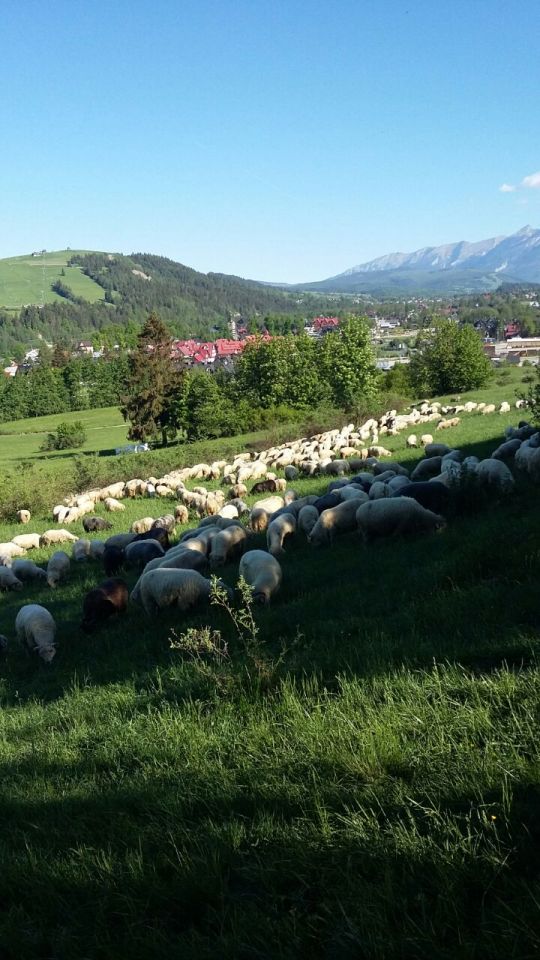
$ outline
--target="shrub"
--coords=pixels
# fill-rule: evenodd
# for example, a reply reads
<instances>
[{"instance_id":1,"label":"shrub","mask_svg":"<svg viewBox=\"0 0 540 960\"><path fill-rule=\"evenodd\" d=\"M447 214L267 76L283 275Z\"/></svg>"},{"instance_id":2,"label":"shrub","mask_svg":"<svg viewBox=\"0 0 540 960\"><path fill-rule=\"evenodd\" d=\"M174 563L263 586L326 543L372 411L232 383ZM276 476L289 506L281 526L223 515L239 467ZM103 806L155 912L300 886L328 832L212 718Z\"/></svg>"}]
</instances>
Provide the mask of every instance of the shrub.
<instances>
[{"instance_id":1,"label":"shrub","mask_svg":"<svg viewBox=\"0 0 540 960\"><path fill-rule=\"evenodd\" d=\"M41 446L41 450L45 451L70 449L82 446L88 437L82 421L75 421L71 423L63 422L59 424L55 433L49 433Z\"/></svg>"}]
</instances>

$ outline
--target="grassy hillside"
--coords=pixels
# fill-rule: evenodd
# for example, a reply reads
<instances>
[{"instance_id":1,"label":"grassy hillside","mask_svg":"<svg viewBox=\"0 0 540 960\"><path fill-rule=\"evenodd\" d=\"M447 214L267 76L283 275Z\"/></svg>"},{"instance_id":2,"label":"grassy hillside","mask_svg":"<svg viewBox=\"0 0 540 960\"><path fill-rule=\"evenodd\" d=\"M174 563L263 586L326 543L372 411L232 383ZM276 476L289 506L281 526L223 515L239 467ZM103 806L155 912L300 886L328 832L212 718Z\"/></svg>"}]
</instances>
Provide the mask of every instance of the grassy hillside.
<instances>
[{"instance_id":1,"label":"grassy hillside","mask_svg":"<svg viewBox=\"0 0 540 960\"><path fill-rule=\"evenodd\" d=\"M189 617L169 612L153 623L133 604L123 619L90 638L79 631L81 596L102 576L96 564L73 566L69 582L55 592L31 587L1 599L0 630L11 637L20 600L46 603L59 623L58 654L51 667L35 661L13 643L0 664L2 810L5 829L0 840L0 953L7 958L173 958L335 958L376 960L533 957L540 950L538 801L540 797L539 642L540 508L535 490L522 483L508 502L487 501L433 538L363 547L355 534L340 538L331 550L313 550L299 537L286 548L283 588L270 609L255 612L259 636L241 640L226 613L214 607ZM443 439L483 456L496 445L509 418L469 416ZM188 626L218 629L229 645L226 659L212 658L202 646L170 647ZM168 501L131 501L123 514L109 515L116 530L127 529L134 518L168 509ZM417 457L400 436L388 442L409 467ZM319 478L295 483L299 493L320 491L327 485ZM222 576L234 586L238 565L230 563ZM1 541L22 528L1 526ZM51 522L37 519L29 528L43 530Z\"/></svg>"},{"instance_id":2,"label":"grassy hillside","mask_svg":"<svg viewBox=\"0 0 540 960\"><path fill-rule=\"evenodd\" d=\"M83 254L85 252L68 250L41 254L35 257L28 255L0 260L0 305L12 310L31 304L62 302L63 298L52 291L51 284L59 278L75 295L92 303L104 298L104 290L90 278L83 274L79 266L67 266L68 262L75 253ZM64 276L60 275L63 268Z\"/></svg>"}]
</instances>

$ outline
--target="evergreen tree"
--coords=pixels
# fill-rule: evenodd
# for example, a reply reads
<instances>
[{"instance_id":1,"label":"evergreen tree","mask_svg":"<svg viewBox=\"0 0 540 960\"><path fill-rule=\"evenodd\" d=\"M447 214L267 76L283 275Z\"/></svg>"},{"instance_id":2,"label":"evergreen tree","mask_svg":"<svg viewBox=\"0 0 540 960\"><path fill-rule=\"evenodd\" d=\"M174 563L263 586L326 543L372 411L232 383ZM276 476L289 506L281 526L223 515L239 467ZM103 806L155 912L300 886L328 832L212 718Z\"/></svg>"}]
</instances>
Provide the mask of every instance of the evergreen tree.
<instances>
[{"instance_id":1,"label":"evergreen tree","mask_svg":"<svg viewBox=\"0 0 540 960\"><path fill-rule=\"evenodd\" d=\"M172 400L181 380L181 374L176 371L171 356L171 337L169 331L156 314L152 313L148 318L142 330L138 336L136 349L129 362L129 371L125 386L121 410L124 419L130 422L128 437L136 441L148 441L161 432L163 443L176 434L178 424L174 416Z\"/></svg>"}]
</instances>

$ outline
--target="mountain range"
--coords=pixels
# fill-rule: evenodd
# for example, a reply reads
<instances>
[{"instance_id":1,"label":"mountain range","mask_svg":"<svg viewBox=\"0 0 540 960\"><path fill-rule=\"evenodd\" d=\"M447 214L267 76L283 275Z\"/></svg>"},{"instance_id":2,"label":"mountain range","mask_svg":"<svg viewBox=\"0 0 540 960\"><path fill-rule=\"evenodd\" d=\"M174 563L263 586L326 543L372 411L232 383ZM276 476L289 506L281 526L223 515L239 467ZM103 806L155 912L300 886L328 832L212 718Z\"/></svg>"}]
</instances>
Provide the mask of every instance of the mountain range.
<instances>
[{"instance_id":1,"label":"mountain range","mask_svg":"<svg viewBox=\"0 0 540 960\"><path fill-rule=\"evenodd\" d=\"M299 289L323 292L372 294L376 295L426 293L438 295L487 291L496 289L504 283L523 282L540 283L540 230L527 225L510 236L499 236L473 243L461 241L440 246L422 248L411 253L392 253L353 267L336 276L318 282L294 285Z\"/></svg>"}]
</instances>

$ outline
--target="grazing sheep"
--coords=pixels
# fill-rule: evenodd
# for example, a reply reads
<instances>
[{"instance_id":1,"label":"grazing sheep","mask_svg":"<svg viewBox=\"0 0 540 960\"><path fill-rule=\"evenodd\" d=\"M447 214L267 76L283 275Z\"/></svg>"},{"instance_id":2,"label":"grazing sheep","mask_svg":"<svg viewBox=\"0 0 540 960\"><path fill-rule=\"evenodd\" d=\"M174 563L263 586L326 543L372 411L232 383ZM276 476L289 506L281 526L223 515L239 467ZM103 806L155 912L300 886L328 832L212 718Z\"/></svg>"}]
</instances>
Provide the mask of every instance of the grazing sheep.
<instances>
[{"instance_id":1,"label":"grazing sheep","mask_svg":"<svg viewBox=\"0 0 540 960\"><path fill-rule=\"evenodd\" d=\"M12 538L12 542L24 550L36 549L40 547L40 535L36 533L31 534L26 534L18 535Z\"/></svg>"},{"instance_id":2,"label":"grazing sheep","mask_svg":"<svg viewBox=\"0 0 540 960\"><path fill-rule=\"evenodd\" d=\"M11 569L17 578L22 582L46 581L47 575L45 570L30 560L16 559L13 563Z\"/></svg>"},{"instance_id":3,"label":"grazing sheep","mask_svg":"<svg viewBox=\"0 0 540 960\"><path fill-rule=\"evenodd\" d=\"M187 523L189 518L189 512L187 508L184 504L176 504L174 513L175 519L180 525Z\"/></svg>"},{"instance_id":4,"label":"grazing sheep","mask_svg":"<svg viewBox=\"0 0 540 960\"><path fill-rule=\"evenodd\" d=\"M357 499L348 500L322 512L308 539L315 547L332 543L335 534L349 532L356 528L356 512L359 508Z\"/></svg>"},{"instance_id":5,"label":"grazing sheep","mask_svg":"<svg viewBox=\"0 0 540 960\"><path fill-rule=\"evenodd\" d=\"M317 510L320 515L325 510L332 508L342 501L340 501L338 490L326 494L316 499L313 505Z\"/></svg>"},{"instance_id":6,"label":"grazing sheep","mask_svg":"<svg viewBox=\"0 0 540 960\"><path fill-rule=\"evenodd\" d=\"M416 500L406 497L372 501L364 504L357 508L356 521L359 533L367 543L380 537L390 537L407 536L431 532L441 529L446 525L443 517L421 506Z\"/></svg>"},{"instance_id":7,"label":"grazing sheep","mask_svg":"<svg viewBox=\"0 0 540 960\"><path fill-rule=\"evenodd\" d=\"M487 458L476 465L475 470L476 475L481 478L483 484L502 493L511 493L515 486L515 481L511 472L507 466L500 460Z\"/></svg>"},{"instance_id":8,"label":"grazing sheep","mask_svg":"<svg viewBox=\"0 0 540 960\"><path fill-rule=\"evenodd\" d=\"M224 518L232 519L236 519L238 516L238 511L236 507L229 503L220 508L217 512L217 515Z\"/></svg>"},{"instance_id":9,"label":"grazing sheep","mask_svg":"<svg viewBox=\"0 0 540 960\"><path fill-rule=\"evenodd\" d=\"M155 529L159 528L166 531L170 534L174 533L176 522L175 518L172 514L168 514L160 517L153 521L151 529Z\"/></svg>"},{"instance_id":10,"label":"grazing sheep","mask_svg":"<svg viewBox=\"0 0 540 960\"><path fill-rule=\"evenodd\" d=\"M154 526L147 532L136 535L131 542L133 543L148 540L154 540L160 543L164 550L168 550L170 546L169 534L167 530L161 527Z\"/></svg>"},{"instance_id":11,"label":"grazing sheep","mask_svg":"<svg viewBox=\"0 0 540 960\"><path fill-rule=\"evenodd\" d=\"M16 515L17 519L21 524L28 524L31 518L30 510L22 509L17 511Z\"/></svg>"},{"instance_id":12,"label":"grazing sheep","mask_svg":"<svg viewBox=\"0 0 540 960\"><path fill-rule=\"evenodd\" d=\"M112 528L112 523L106 519L96 516L90 516L92 517L85 516L82 521L83 529L87 532L102 532Z\"/></svg>"},{"instance_id":13,"label":"grazing sheep","mask_svg":"<svg viewBox=\"0 0 540 960\"><path fill-rule=\"evenodd\" d=\"M127 545L135 540L137 536L135 533L125 533L121 534L116 534L109 537L105 542L105 548L113 547L117 547L123 550Z\"/></svg>"},{"instance_id":14,"label":"grazing sheep","mask_svg":"<svg viewBox=\"0 0 540 960\"><path fill-rule=\"evenodd\" d=\"M388 480L386 485L392 496L396 496L400 490L410 485L410 481L408 477L402 476L397 476Z\"/></svg>"},{"instance_id":15,"label":"grazing sheep","mask_svg":"<svg viewBox=\"0 0 540 960\"><path fill-rule=\"evenodd\" d=\"M485 415L494 413L496 409L495 404L485 404L482 410L482 415ZM479 407L480 409L480 404Z\"/></svg>"},{"instance_id":16,"label":"grazing sheep","mask_svg":"<svg viewBox=\"0 0 540 960\"><path fill-rule=\"evenodd\" d=\"M108 578L109 577L116 575L123 565L125 561L124 550L121 546L110 545L106 541L102 558L104 570Z\"/></svg>"},{"instance_id":17,"label":"grazing sheep","mask_svg":"<svg viewBox=\"0 0 540 960\"><path fill-rule=\"evenodd\" d=\"M319 518L319 512L314 505L304 505L298 513L297 522L297 529L301 531L308 538Z\"/></svg>"},{"instance_id":18,"label":"grazing sheep","mask_svg":"<svg viewBox=\"0 0 540 960\"><path fill-rule=\"evenodd\" d=\"M148 616L153 616L161 609L171 606L176 606L183 612L201 603L209 601L212 587L212 583L195 570L177 569L160 567L143 574L137 585L137 594L134 598L134 590L130 599L140 598L140 602Z\"/></svg>"},{"instance_id":19,"label":"grazing sheep","mask_svg":"<svg viewBox=\"0 0 540 960\"><path fill-rule=\"evenodd\" d=\"M424 454L426 459L431 458L441 457L446 454L450 453L452 448L447 445L443 443L432 443L434 442L425 445Z\"/></svg>"},{"instance_id":20,"label":"grazing sheep","mask_svg":"<svg viewBox=\"0 0 540 960\"><path fill-rule=\"evenodd\" d=\"M23 586L22 581L18 578L10 567L4 566L0 566L0 590L6 591L17 590L21 590Z\"/></svg>"},{"instance_id":21,"label":"grazing sheep","mask_svg":"<svg viewBox=\"0 0 540 960\"><path fill-rule=\"evenodd\" d=\"M40 538L40 547L46 547L55 544L67 542L74 542L79 538L74 535L65 529L60 529L56 530L52 529L44 532Z\"/></svg>"},{"instance_id":22,"label":"grazing sheep","mask_svg":"<svg viewBox=\"0 0 540 960\"><path fill-rule=\"evenodd\" d=\"M368 496L368 500L375 500L385 498L391 495L391 491L387 488L385 483L381 481L376 481L371 485Z\"/></svg>"},{"instance_id":23,"label":"grazing sheep","mask_svg":"<svg viewBox=\"0 0 540 960\"><path fill-rule=\"evenodd\" d=\"M278 481L274 479L268 479L255 483L251 489L250 494L259 494L269 492L275 493L279 488Z\"/></svg>"},{"instance_id":24,"label":"grazing sheep","mask_svg":"<svg viewBox=\"0 0 540 960\"><path fill-rule=\"evenodd\" d=\"M102 559L104 554L105 548L105 543L100 540L92 540L90 546L90 558L95 560Z\"/></svg>"},{"instance_id":25,"label":"grazing sheep","mask_svg":"<svg viewBox=\"0 0 540 960\"><path fill-rule=\"evenodd\" d=\"M0 557L4 560L14 558L12 557L24 556L26 551L20 546L13 542L5 542L0 544Z\"/></svg>"},{"instance_id":26,"label":"grazing sheep","mask_svg":"<svg viewBox=\"0 0 540 960\"><path fill-rule=\"evenodd\" d=\"M243 555L247 541L247 535L246 531L242 526L234 525L222 530L212 539L209 556L210 565L212 569L223 565L235 557Z\"/></svg>"},{"instance_id":27,"label":"grazing sheep","mask_svg":"<svg viewBox=\"0 0 540 960\"><path fill-rule=\"evenodd\" d=\"M87 560L90 554L90 541L86 539L81 538L73 544L72 551L72 559L77 562L82 562Z\"/></svg>"},{"instance_id":28,"label":"grazing sheep","mask_svg":"<svg viewBox=\"0 0 540 960\"><path fill-rule=\"evenodd\" d=\"M146 539L139 541L135 541L127 545L124 551L125 562L128 567L135 567L140 570L150 561L158 558L162 558L166 555L162 546L157 540L151 539Z\"/></svg>"},{"instance_id":29,"label":"grazing sheep","mask_svg":"<svg viewBox=\"0 0 540 960\"><path fill-rule=\"evenodd\" d=\"M37 651L40 657L46 662L51 662L56 652L55 644L56 624L51 614L45 607L35 604L28 604L21 607L16 617L15 628L17 639L25 644L32 651Z\"/></svg>"},{"instance_id":30,"label":"grazing sheep","mask_svg":"<svg viewBox=\"0 0 540 960\"><path fill-rule=\"evenodd\" d=\"M491 459L495 459L505 461L509 461L513 460L516 453L520 448L522 441L516 438L516 439L509 440L499 445L499 446L491 455Z\"/></svg>"},{"instance_id":31,"label":"grazing sheep","mask_svg":"<svg viewBox=\"0 0 540 960\"><path fill-rule=\"evenodd\" d=\"M437 475L441 470L442 460L441 456L433 456L421 460L411 474L410 479L413 481L422 481Z\"/></svg>"},{"instance_id":32,"label":"grazing sheep","mask_svg":"<svg viewBox=\"0 0 540 960\"><path fill-rule=\"evenodd\" d=\"M271 554L261 550L252 550L244 553L239 566L239 577L243 578L252 588L254 601L261 604L268 605L271 599L280 588L282 580L282 572L279 562Z\"/></svg>"},{"instance_id":33,"label":"grazing sheep","mask_svg":"<svg viewBox=\"0 0 540 960\"><path fill-rule=\"evenodd\" d=\"M118 512L123 511L126 509L124 504L112 497L107 497L104 501L104 505L106 510L110 512Z\"/></svg>"},{"instance_id":34,"label":"grazing sheep","mask_svg":"<svg viewBox=\"0 0 540 960\"><path fill-rule=\"evenodd\" d=\"M286 480L290 482L294 482L298 478L299 472L297 468L293 465L287 465L284 470L284 475Z\"/></svg>"},{"instance_id":35,"label":"grazing sheep","mask_svg":"<svg viewBox=\"0 0 540 960\"><path fill-rule=\"evenodd\" d=\"M421 446L425 447L433 443L433 436L430 434L423 434L420 438L420 442Z\"/></svg>"},{"instance_id":36,"label":"grazing sheep","mask_svg":"<svg viewBox=\"0 0 540 960\"><path fill-rule=\"evenodd\" d=\"M499 410L499 414L502 414L509 413L511 410L510 404L506 401L502 401Z\"/></svg>"},{"instance_id":37,"label":"grazing sheep","mask_svg":"<svg viewBox=\"0 0 540 960\"><path fill-rule=\"evenodd\" d=\"M418 446L418 442L416 434L412 434L407 437L406 444L407 448L415 448Z\"/></svg>"},{"instance_id":38,"label":"grazing sheep","mask_svg":"<svg viewBox=\"0 0 540 960\"><path fill-rule=\"evenodd\" d=\"M408 497L414 499L423 507L437 514L444 514L448 509L450 502L450 493L446 485L435 480L425 482L416 482L410 483L400 489L395 495L399 497Z\"/></svg>"},{"instance_id":39,"label":"grazing sheep","mask_svg":"<svg viewBox=\"0 0 540 960\"><path fill-rule=\"evenodd\" d=\"M111 578L104 581L85 595L83 602L83 618L80 627L86 632L91 632L115 614L126 612L128 601L128 586L125 580L118 578Z\"/></svg>"},{"instance_id":40,"label":"grazing sheep","mask_svg":"<svg viewBox=\"0 0 540 960\"><path fill-rule=\"evenodd\" d=\"M63 551L56 551L49 560L46 571L48 584L53 590L57 587L59 583L67 577L70 569L70 560L68 555Z\"/></svg>"},{"instance_id":41,"label":"grazing sheep","mask_svg":"<svg viewBox=\"0 0 540 960\"><path fill-rule=\"evenodd\" d=\"M203 573L207 571L209 566L209 561L205 552L201 552L197 549L192 549L189 543L179 549L168 551L164 558L157 558L149 562L145 567L143 573L159 567L177 569L191 569Z\"/></svg>"},{"instance_id":42,"label":"grazing sheep","mask_svg":"<svg viewBox=\"0 0 540 960\"><path fill-rule=\"evenodd\" d=\"M139 534L148 532L151 529L154 522L154 518L150 517L145 517L140 519L133 522L131 526L131 532L137 535Z\"/></svg>"},{"instance_id":43,"label":"grazing sheep","mask_svg":"<svg viewBox=\"0 0 540 960\"><path fill-rule=\"evenodd\" d=\"M286 537L295 533L297 524L296 517L290 513L283 513L277 519L272 519L267 528L267 547L269 552L274 556L278 556L284 553L283 542Z\"/></svg>"}]
</instances>

